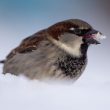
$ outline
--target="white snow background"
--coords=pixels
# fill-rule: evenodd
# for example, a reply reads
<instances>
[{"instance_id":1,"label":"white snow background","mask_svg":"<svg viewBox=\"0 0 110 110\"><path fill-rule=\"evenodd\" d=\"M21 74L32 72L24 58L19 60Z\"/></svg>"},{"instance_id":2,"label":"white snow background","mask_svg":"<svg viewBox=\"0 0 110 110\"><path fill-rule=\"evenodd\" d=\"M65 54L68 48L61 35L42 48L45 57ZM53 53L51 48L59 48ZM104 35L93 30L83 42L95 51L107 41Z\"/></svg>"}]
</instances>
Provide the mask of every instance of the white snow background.
<instances>
[{"instance_id":1,"label":"white snow background","mask_svg":"<svg viewBox=\"0 0 110 110\"><path fill-rule=\"evenodd\" d=\"M108 37L106 40L101 41L100 45L90 47L88 53L88 64L86 69L81 77L73 84L65 84L57 83L43 82L36 80L30 80L22 76L18 77L10 74L2 75L2 69L3 65L0 64L0 110L110 110L110 50L109 52L110 46L110 37L109 39L110 31L110 16L109 12L110 8L109 6L110 2L106 0L103 2L99 0L85 0L82 2L78 0L76 1L72 0L66 1L68 0L55 0L51 2L51 0L47 0L48 2L42 4L42 0L38 0L38 3L33 0L24 2L21 0L17 1L17 0L2 0L0 2L0 60L5 58L5 57L10 51L12 49L18 45L21 41L21 40L37 31L64 19L73 18L79 18L84 20L90 23L94 28L99 30L103 33Z\"/></svg>"},{"instance_id":2,"label":"white snow background","mask_svg":"<svg viewBox=\"0 0 110 110\"><path fill-rule=\"evenodd\" d=\"M102 75L99 78L99 76L95 74L87 75L87 73L84 74L76 83L72 84L64 84L56 83L58 84L53 84L42 82L35 80L34 81L26 79L26 78L22 76L18 77L8 74L4 76L3 74L0 74L0 109L3 110L109 110L110 108L110 78L106 76Z\"/></svg>"}]
</instances>

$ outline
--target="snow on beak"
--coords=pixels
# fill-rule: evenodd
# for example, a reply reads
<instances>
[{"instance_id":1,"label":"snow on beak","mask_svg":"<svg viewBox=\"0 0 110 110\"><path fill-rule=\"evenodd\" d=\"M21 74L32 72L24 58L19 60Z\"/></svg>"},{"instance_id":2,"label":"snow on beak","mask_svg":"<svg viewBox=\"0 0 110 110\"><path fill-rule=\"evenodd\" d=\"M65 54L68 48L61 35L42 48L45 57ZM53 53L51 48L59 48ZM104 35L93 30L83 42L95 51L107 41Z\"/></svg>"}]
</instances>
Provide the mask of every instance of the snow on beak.
<instances>
[{"instance_id":1,"label":"snow on beak","mask_svg":"<svg viewBox=\"0 0 110 110\"><path fill-rule=\"evenodd\" d=\"M105 39L107 37L105 36L100 32L93 29L86 34L87 36L87 40L86 38L87 43L92 44L100 44L100 40Z\"/></svg>"},{"instance_id":2,"label":"snow on beak","mask_svg":"<svg viewBox=\"0 0 110 110\"><path fill-rule=\"evenodd\" d=\"M97 34L93 34L93 39L97 40L98 41L106 38L107 37L100 32L95 33Z\"/></svg>"}]
</instances>

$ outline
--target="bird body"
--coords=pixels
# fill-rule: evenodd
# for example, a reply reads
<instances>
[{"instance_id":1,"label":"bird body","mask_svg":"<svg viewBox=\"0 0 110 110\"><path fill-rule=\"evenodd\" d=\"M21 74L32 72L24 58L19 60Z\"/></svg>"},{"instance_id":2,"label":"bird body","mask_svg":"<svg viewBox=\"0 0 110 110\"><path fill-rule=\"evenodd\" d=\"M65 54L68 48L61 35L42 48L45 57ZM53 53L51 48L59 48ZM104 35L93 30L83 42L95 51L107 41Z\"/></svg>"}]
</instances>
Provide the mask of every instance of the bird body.
<instances>
[{"instance_id":1,"label":"bird body","mask_svg":"<svg viewBox=\"0 0 110 110\"><path fill-rule=\"evenodd\" d=\"M93 31L93 29L89 24L81 20L75 19L69 19L71 20L66 20L55 24L46 29L42 30L23 40L20 45L11 51L4 62L3 73L9 73L17 75L23 74L29 78L33 79L37 79L41 80L46 79L70 79L74 80L78 79L83 72L87 64L87 51L90 44L98 44L99 42L95 39L90 36L92 36L98 33L98 31L94 31L92 34L89 32Z\"/></svg>"}]
</instances>

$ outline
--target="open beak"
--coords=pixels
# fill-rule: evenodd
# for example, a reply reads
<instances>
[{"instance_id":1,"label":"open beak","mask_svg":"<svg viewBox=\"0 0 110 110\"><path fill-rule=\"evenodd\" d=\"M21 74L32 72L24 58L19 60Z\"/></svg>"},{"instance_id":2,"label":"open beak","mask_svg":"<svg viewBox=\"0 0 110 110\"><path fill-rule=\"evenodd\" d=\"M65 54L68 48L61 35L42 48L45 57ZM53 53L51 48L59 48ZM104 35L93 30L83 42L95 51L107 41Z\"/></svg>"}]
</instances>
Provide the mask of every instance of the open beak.
<instances>
[{"instance_id":1,"label":"open beak","mask_svg":"<svg viewBox=\"0 0 110 110\"><path fill-rule=\"evenodd\" d=\"M100 44L100 42L98 42L102 39L105 39L107 37L105 36L100 32L96 30L93 29L91 30L87 33L86 34L86 42L89 44Z\"/></svg>"},{"instance_id":2,"label":"open beak","mask_svg":"<svg viewBox=\"0 0 110 110\"><path fill-rule=\"evenodd\" d=\"M100 42L92 38L87 38L86 41L86 43L91 44L97 44L95 45L100 44Z\"/></svg>"}]
</instances>

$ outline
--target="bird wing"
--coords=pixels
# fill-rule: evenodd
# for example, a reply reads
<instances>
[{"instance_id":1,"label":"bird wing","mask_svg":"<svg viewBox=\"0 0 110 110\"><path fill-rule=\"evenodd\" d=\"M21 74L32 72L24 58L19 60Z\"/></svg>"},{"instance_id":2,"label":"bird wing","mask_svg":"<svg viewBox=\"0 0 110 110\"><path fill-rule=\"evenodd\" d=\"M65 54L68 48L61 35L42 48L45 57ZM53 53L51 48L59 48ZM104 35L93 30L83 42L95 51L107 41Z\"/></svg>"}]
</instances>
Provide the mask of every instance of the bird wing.
<instances>
[{"instance_id":1,"label":"bird wing","mask_svg":"<svg viewBox=\"0 0 110 110\"><path fill-rule=\"evenodd\" d=\"M14 49L8 54L7 59L9 59L16 55L18 53L24 53L33 52L31 51L36 50L38 45L41 41L46 39L46 32L45 34L46 30L42 30L24 39L19 46Z\"/></svg>"},{"instance_id":2,"label":"bird wing","mask_svg":"<svg viewBox=\"0 0 110 110\"><path fill-rule=\"evenodd\" d=\"M56 59L54 59L58 57L56 57L58 53L57 51L56 53L57 48L54 46L53 45L47 38L46 30L42 30L44 31L41 31L23 40L19 46L11 51L7 57L6 61L5 61L3 73L5 74L6 73L10 73L18 75L22 73L31 74L29 73L36 74L36 72L38 76L40 76L44 74L48 73L48 71L52 71L56 68L52 67L52 70L51 70L50 66L52 66Z\"/></svg>"}]
</instances>

